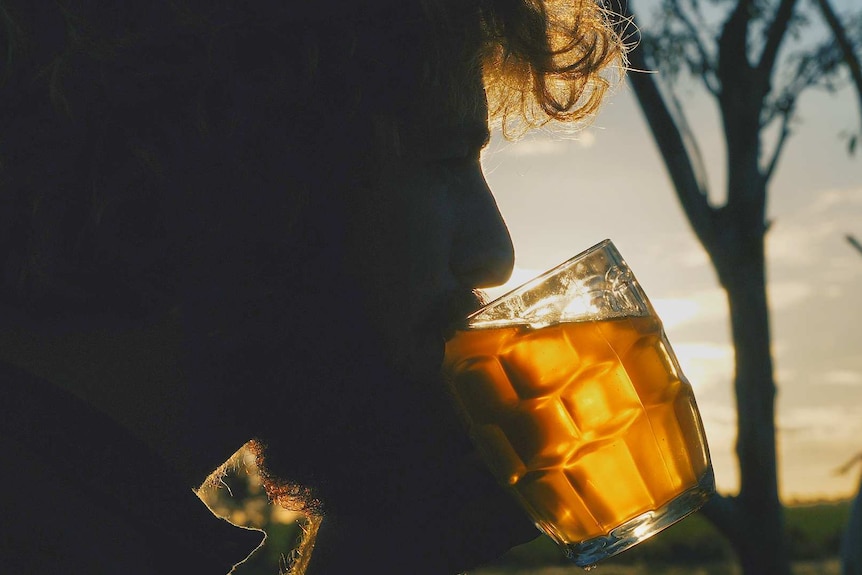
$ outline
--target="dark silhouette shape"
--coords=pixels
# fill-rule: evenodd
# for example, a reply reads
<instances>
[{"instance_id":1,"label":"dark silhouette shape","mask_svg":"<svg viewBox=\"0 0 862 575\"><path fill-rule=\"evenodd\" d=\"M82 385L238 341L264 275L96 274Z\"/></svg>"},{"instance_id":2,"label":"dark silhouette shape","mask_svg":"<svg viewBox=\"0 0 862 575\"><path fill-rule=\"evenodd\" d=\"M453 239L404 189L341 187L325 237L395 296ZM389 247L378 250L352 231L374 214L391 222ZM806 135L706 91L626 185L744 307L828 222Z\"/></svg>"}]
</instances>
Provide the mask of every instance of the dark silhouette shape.
<instances>
[{"instance_id":1,"label":"dark silhouette shape","mask_svg":"<svg viewBox=\"0 0 862 575\"><path fill-rule=\"evenodd\" d=\"M456 573L473 567L538 534L525 515L485 471L454 416L439 371L446 329L478 305L474 290L504 282L513 267L512 242L480 170L479 154L488 137L488 119L575 120L596 109L606 84L598 73L620 55L620 43L595 4L572 5L578 19L549 17L540 3L516 1L256 1L39 2L7 0L0 3L0 371L2 379L2 441L31 497L4 497L0 513L0 571L86 573L224 573L253 550L262 537L212 518L191 492L245 444L254 449L272 500L310 514L318 528L314 556L304 553L292 568L310 573L379 572ZM564 40L565 51L550 50L551 41Z\"/></svg>"}]
</instances>

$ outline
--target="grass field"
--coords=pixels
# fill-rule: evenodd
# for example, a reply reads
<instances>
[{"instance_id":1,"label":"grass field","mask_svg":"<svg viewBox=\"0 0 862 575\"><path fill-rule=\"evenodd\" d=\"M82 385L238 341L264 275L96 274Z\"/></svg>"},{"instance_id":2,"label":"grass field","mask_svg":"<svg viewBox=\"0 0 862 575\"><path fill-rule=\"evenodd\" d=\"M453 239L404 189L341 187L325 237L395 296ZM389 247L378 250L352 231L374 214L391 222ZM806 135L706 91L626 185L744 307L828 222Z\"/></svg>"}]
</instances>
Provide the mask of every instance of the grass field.
<instances>
[{"instance_id":1,"label":"grass field","mask_svg":"<svg viewBox=\"0 0 862 575\"><path fill-rule=\"evenodd\" d=\"M612 563L601 564L589 571L589 575L740 575L741 571L733 562L720 562L697 565L681 565L654 563L649 564L643 563L631 565L623 565ZM578 573L587 573L570 565L553 565L555 566L523 567L493 567L470 572L468 575L574 575ZM792 566L793 575L841 575L840 563L836 557L820 561L813 561L795 562Z\"/></svg>"},{"instance_id":2,"label":"grass field","mask_svg":"<svg viewBox=\"0 0 862 575\"><path fill-rule=\"evenodd\" d=\"M739 575L741 571L736 564L731 547L705 518L699 515L694 515L619 556L601 563L590 571L590 575ZM849 515L850 502L844 501L788 506L785 512L794 575L840 575L841 571L838 559L841 536ZM495 564L469 573L471 575L569 575L583 571L565 562L556 546L548 538L540 538L529 544L515 548Z\"/></svg>"}]
</instances>

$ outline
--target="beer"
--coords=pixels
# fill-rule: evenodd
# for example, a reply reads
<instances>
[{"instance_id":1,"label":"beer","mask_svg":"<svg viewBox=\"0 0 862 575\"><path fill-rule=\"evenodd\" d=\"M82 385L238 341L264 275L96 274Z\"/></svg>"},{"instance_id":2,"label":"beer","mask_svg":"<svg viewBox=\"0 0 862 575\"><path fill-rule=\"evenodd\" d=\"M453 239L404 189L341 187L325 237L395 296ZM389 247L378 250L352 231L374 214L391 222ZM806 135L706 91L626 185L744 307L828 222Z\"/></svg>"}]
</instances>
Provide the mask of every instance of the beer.
<instances>
[{"instance_id":1,"label":"beer","mask_svg":"<svg viewBox=\"0 0 862 575\"><path fill-rule=\"evenodd\" d=\"M642 514L662 507L688 488L695 487L710 468L709 456L691 387L683 375L664 334L660 320L653 315L560 323L537 329L524 325L458 331L447 345L444 366L457 407L473 439L497 479L515 494L540 528L564 546L606 535L614 528Z\"/></svg>"}]
</instances>

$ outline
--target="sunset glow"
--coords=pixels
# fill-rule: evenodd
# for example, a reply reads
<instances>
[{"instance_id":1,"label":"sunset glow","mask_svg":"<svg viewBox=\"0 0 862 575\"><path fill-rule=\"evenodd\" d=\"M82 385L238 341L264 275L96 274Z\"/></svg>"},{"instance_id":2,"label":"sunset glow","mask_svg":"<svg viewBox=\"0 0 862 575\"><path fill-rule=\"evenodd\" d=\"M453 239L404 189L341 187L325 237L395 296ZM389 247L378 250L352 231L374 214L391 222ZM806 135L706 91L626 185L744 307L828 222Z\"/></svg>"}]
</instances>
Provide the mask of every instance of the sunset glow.
<instances>
[{"instance_id":1,"label":"sunset glow","mask_svg":"<svg viewBox=\"0 0 862 575\"><path fill-rule=\"evenodd\" d=\"M507 142L496 133L483 157L487 178L511 233L516 252L516 269L507 285L487 291L497 296L604 239L613 240L648 295L662 322L681 366L693 386L708 435L719 490L734 492L737 488L735 397L733 393L734 358L727 299L710 261L688 223L631 93L625 89L614 95L580 141L548 132L532 135L519 142ZM847 242L846 234L862 235L862 159L849 156L838 135L852 120L852 92L812 96L799 114L808 120L796 128L770 190L766 251L774 373L778 391L776 403L781 493L787 500L849 496L858 485L858 471L836 475L835 471L862 450L862 313L857 297L862 291L862 255ZM722 134L707 132L700 145L707 160L722 158ZM707 161L713 191L721 189L723 161ZM703 103L704 117L712 112Z\"/></svg>"}]
</instances>

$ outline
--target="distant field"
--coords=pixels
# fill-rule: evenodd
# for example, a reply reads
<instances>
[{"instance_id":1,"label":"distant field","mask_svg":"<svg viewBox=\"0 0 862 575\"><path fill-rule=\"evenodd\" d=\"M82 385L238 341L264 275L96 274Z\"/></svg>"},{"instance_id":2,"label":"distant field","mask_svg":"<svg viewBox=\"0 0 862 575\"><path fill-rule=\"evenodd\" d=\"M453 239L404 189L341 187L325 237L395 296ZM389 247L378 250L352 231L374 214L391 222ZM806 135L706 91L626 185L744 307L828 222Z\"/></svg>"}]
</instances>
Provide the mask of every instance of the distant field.
<instances>
[{"instance_id":1,"label":"distant field","mask_svg":"<svg viewBox=\"0 0 862 575\"><path fill-rule=\"evenodd\" d=\"M549 538L541 537L528 544L515 548L493 565L469 572L468 575L631 575L741 575L730 547L705 518L695 515L611 560L603 562L588 572L566 561L559 550ZM837 558L840 547L840 538L849 513L849 502L831 502L787 508L786 513L794 575L841 575L840 564ZM275 522L265 528L269 535L267 544L242 573L249 575L272 575L277 567L279 554L290 550L290 543L296 540L297 532L295 525Z\"/></svg>"},{"instance_id":2,"label":"distant field","mask_svg":"<svg viewBox=\"0 0 862 575\"><path fill-rule=\"evenodd\" d=\"M589 575L740 575L741 572L733 562L723 562L689 566L653 564L622 565L609 563L600 565L589 571ZM556 566L511 568L499 567L471 571L468 575L575 575L579 573L588 573L570 565L554 565ZM837 558L820 561L797 562L792 565L793 575L841 575L840 563Z\"/></svg>"},{"instance_id":3,"label":"distant field","mask_svg":"<svg viewBox=\"0 0 862 575\"><path fill-rule=\"evenodd\" d=\"M705 518L699 515L695 515L611 560L601 563L588 573L592 575L735 575L741 572L736 566L732 549ZM786 507L786 520L795 575L840 575L840 566L837 558L840 548L840 539L849 514L849 501L840 501ZM528 544L515 548L494 565L470 573L470 575L569 575L583 571L566 563L556 546L548 538L540 538Z\"/></svg>"}]
</instances>

